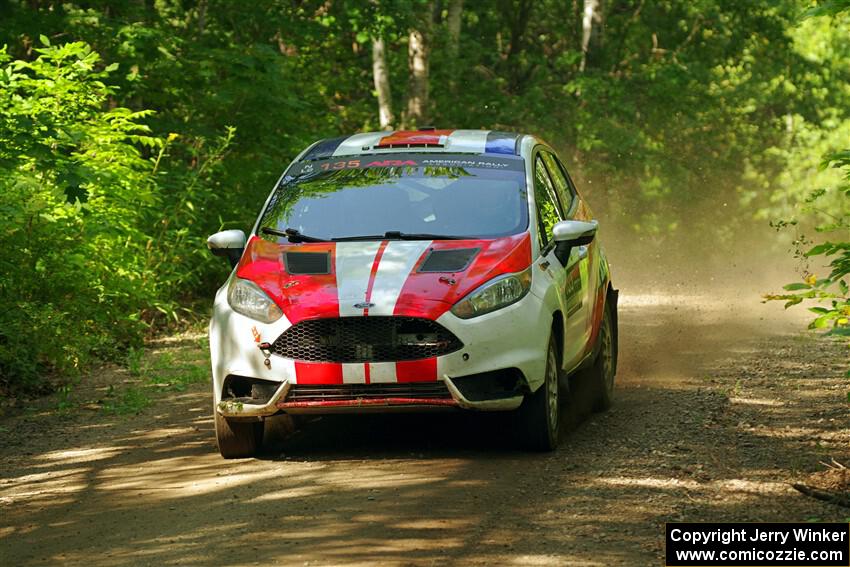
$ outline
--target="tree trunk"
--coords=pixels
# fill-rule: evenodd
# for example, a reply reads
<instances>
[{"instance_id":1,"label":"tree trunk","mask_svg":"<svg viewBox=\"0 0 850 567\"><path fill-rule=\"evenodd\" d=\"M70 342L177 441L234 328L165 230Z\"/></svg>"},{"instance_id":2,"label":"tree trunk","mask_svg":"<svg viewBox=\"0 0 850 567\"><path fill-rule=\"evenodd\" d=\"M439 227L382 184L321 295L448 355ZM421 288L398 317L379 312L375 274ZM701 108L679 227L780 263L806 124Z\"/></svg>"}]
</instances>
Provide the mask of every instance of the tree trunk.
<instances>
[{"instance_id":1,"label":"tree trunk","mask_svg":"<svg viewBox=\"0 0 850 567\"><path fill-rule=\"evenodd\" d=\"M200 0L197 7L198 13L198 32L202 36L205 30L207 11L207 0Z\"/></svg>"},{"instance_id":2,"label":"tree trunk","mask_svg":"<svg viewBox=\"0 0 850 567\"><path fill-rule=\"evenodd\" d=\"M392 106L389 75L386 60L385 46L383 38L379 36L372 39L372 48L373 78L378 100L378 104L379 120L381 129L386 130L391 128L394 121L392 110Z\"/></svg>"},{"instance_id":3,"label":"tree trunk","mask_svg":"<svg viewBox=\"0 0 850 567\"><path fill-rule=\"evenodd\" d=\"M463 0L449 0L446 23L448 35L447 58L449 65L453 67L458 62L460 36L462 24L463 4ZM448 86L450 93L457 94L457 78L453 72L449 79Z\"/></svg>"},{"instance_id":4,"label":"tree trunk","mask_svg":"<svg viewBox=\"0 0 850 567\"><path fill-rule=\"evenodd\" d=\"M405 127L421 126L428 120L429 88L429 47L433 3L429 2L426 8L421 11L423 15L419 17L416 27L410 30L408 48L409 80L407 106L407 111L404 118Z\"/></svg>"},{"instance_id":5,"label":"tree trunk","mask_svg":"<svg viewBox=\"0 0 850 567\"><path fill-rule=\"evenodd\" d=\"M600 36L602 21L602 0L584 0L584 8L582 22L582 41L581 46L582 50L582 54L579 71L583 72L587 65L587 60L591 50L592 45L597 44Z\"/></svg>"},{"instance_id":6,"label":"tree trunk","mask_svg":"<svg viewBox=\"0 0 850 567\"><path fill-rule=\"evenodd\" d=\"M510 16L509 24L510 30L510 42L507 53L504 57L507 66L508 86L508 91L512 93L519 93L528 79L534 67L524 64L520 56L524 49L525 37L534 5L534 0L501 0L501 12Z\"/></svg>"},{"instance_id":7,"label":"tree trunk","mask_svg":"<svg viewBox=\"0 0 850 567\"><path fill-rule=\"evenodd\" d=\"M572 36L573 42L572 44L579 50L581 46L581 39L582 31L581 27L582 21L582 7L579 0L572 0L573 22Z\"/></svg>"},{"instance_id":8,"label":"tree trunk","mask_svg":"<svg viewBox=\"0 0 850 567\"><path fill-rule=\"evenodd\" d=\"M449 38L448 53L453 61L459 53L459 44L462 22L463 4L463 0L450 0L447 11L447 29Z\"/></svg>"}]
</instances>

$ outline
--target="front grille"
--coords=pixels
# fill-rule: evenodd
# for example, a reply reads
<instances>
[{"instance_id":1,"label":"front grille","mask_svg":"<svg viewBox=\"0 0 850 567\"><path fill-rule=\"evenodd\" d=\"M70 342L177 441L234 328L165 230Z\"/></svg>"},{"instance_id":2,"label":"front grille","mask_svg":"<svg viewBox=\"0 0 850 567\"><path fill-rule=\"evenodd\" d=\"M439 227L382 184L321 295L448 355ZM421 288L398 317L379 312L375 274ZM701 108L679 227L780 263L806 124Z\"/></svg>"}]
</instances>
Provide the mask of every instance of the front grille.
<instances>
[{"instance_id":1,"label":"front grille","mask_svg":"<svg viewBox=\"0 0 850 567\"><path fill-rule=\"evenodd\" d=\"M327 402L395 398L418 399L451 399L451 395L444 382L440 381L433 382L413 383L369 384L322 385L292 385L286 398L285 402Z\"/></svg>"},{"instance_id":2,"label":"front grille","mask_svg":"<svg viewBox=\"0 0 850 567\"><path fill-rule=\"evenodd\" d=\"M279 336L272 346L272 352L277 355L294 360L349 363L358 362L387 362L423 359L444 355L460 349L463 345L459 339L441 325L427 319L404 317L369 316L360 317L329 318L303 321L293 326Z\"/></svg>"}]
</instances>

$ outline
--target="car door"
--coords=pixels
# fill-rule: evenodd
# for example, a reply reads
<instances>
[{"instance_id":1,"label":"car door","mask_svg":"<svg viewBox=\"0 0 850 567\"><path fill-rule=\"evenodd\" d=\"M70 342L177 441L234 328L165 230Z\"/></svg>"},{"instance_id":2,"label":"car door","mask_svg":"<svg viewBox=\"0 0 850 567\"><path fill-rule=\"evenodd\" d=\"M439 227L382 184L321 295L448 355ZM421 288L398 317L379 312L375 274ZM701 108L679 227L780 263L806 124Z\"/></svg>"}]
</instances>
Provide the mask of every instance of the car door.
<instances>
[{"instance_id":1,"label":"car door","mask_svg":"<svg viewBox=\"0 0 850 567\"><path fill-rule=\"evenodd\" d=\"M569 248L569 254L565 259L563 252L555 255L562 256L559 260L563 262L565 277L563 292L564 297L565 341L563 361L566 368L569 369L580 363L585 353L592 330L589 324L592 318L593 303L590 291L593 287L592 252L595 244ZM541 150L539 157L545 167L557 198L565 212L563 219L590 220L568 176L554 154L547 150Z\"/></svg>"},{"instance_id":2,"label":"car door","mask_svg":"<svg viewBox=\"0 0 850 567\"><path fill-rule=\"evenodd\" d=\"M574 294L573 288L580 283L580 278L570 277L569 272L579 259L575 252L564 258L563 250L552 241L552 229L556 223L566 218L566 214L543 159L541 151L535 153L533 162L534 188L537 224L538 242L540 249L540 257L538 264L544 275L543 281L554 290L554 296L547 290L544 295L548 300L557 302L559 310L566 316L568 308L568 301ZM565 316L565 339L562 352L562 364L565 368L569 367L580 354L576 344L576 334L580 330ZM571 261L572 255L576 258Z\"/></svg>"}]
</instances>

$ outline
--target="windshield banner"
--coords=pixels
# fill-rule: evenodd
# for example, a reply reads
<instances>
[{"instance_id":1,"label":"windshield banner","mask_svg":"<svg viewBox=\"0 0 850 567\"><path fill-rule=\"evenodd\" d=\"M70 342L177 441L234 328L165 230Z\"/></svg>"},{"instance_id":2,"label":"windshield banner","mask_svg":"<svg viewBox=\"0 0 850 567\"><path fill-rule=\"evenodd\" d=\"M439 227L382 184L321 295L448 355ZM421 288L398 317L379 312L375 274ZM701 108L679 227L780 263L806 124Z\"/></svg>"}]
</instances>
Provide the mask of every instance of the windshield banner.
<instances>
[{"instance_id":1,"label":"windshield banner","mask_svg":"<svg viewBox=\"0 0 850 567\"><path fill-rule=\"evenodd\" d=\"M340 156L295 163L287 173L287 177L295 177L305 175L311 175L322 172L351 169L409 167L443 167L514 171L524 171L524 162L522 158L505 156L495 157L482 155L433 153L422 154L402 153L382 154L359 156Z\"/></svg>"}]
</instances>

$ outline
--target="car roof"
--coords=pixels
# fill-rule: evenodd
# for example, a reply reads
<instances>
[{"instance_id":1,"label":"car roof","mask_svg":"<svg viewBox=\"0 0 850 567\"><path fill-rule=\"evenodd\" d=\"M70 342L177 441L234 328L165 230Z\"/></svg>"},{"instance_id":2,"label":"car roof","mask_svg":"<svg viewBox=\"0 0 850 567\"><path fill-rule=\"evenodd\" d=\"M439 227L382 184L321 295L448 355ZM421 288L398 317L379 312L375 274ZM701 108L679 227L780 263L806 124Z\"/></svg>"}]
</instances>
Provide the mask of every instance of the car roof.
<instances>
[{"instance_id":1,"label":"car roof","mask_svg":"<svg viewBox=\"0 0 850 567\"><path fill-rule=\"evenodd\" d=\"M520 156L522 140L527 136L523 134L491 130L475 130L422 128L417 130L370 132L320 140L304 151L297 161L310 161L340 156L351 156L367 154L410 152L491 154Z\"/></svg>"}]
</instances>

